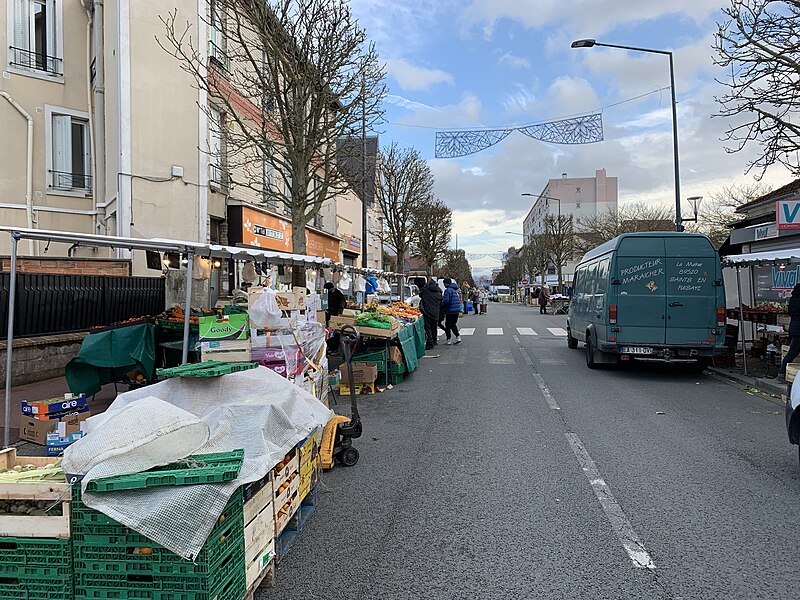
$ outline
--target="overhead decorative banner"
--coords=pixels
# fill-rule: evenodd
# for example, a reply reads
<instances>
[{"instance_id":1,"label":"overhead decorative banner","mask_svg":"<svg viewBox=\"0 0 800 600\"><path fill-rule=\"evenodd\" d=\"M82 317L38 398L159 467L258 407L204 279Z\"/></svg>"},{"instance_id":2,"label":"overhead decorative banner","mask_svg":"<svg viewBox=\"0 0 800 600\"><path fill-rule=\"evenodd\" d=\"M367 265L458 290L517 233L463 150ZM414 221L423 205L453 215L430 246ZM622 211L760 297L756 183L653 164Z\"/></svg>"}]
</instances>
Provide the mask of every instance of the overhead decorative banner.
<instances>
[{"instance_id":1,"label":"overhead decorative banner","mask_svg":"<svg viewBox=\"0 0 800 600\"><path fill-rule=\"evenodd\" d=\"M598 113L527 126L498 129L442 131L436 133L436 141L435 154L436 158L454 158L477 153L500 142L514 131L518 131L532 138L549 143L564 144L587 144L603 141L602 113Z\"/></svg>"}]
</instances>

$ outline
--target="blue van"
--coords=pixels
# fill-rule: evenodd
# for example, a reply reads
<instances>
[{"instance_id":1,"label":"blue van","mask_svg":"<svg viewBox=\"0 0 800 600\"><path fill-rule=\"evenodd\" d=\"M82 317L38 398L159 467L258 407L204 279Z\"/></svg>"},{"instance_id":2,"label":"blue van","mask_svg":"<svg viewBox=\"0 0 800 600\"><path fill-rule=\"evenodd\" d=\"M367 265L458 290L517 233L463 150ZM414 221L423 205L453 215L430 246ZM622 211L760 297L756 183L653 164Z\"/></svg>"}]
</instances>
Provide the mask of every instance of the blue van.
<instances>
[{"instance_id":1,"label":"blue van","mask_svg":"<svg viewBox=\"0 0 800 600\"><path fill-rule=\"evenodd\" d=\"M724 345L726 324L724 283L719 255L708 238L699 234L659 232L623 234L589 251L577 266L567 322L568 346L574 350L581 341L585 343L587 367L594 368L599 364L614 364L622 360L644 360L694 364L701 370Z\"/></svg>"}]
</instances>

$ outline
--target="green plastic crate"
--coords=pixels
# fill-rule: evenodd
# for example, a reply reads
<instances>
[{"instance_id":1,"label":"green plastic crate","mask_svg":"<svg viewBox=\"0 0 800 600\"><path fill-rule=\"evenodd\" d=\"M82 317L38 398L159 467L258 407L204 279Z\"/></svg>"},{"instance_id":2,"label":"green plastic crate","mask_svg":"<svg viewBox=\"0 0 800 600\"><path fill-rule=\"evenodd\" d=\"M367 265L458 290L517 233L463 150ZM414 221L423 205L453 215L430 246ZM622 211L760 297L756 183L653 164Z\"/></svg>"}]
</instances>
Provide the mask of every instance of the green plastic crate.
<instances>
[{"instance_id":1,"label":"green plastic crate","mask_svg":"<svg viewBox=\"0 0 800 600\"><path fill-rule=\"evenodd\" d=\"M59 566L62 562L68 565L71 560L71 544L70 540L38 538L0 537L0 571L5 573L9 567L15 567L23 565Z\"/></svg>"},{"instance_id":2,"label":"green plastic crate","mask_svg":"<svg viewBox=\"0 0 800 600\"><path fill-rule=\"evenodd\" d=\"M397 385L403 381L404 377L404 373L389 373L388 378L389 384L393 385ZM380 382L380 377L379 380Z\"/></svg>"},{"instance_id":3,"label":"green plastic crate","mask_svg":"<svg viewBox=\"0 0 800 600\"><path fill-rule=\"evenodd\" d=\"M4 599L72 600L72 575L73 569L71 540L35 538L0 537L0 598Z\"/></svg>"},{"instance_id":4,"label":"green plastic crate","mask_svg":"<svg viewBox=\"0 0 800 600\"><path fill-rule=\"evenodd\" d=\"M59 580L50 580L0 579L0 597L4 600L73 600L74 596L72 577Z\"/></svg>"},{"instance_id":5,"label":"green plastic crate","mask_svg":"<svg viewBox=\"0 0 800 600\"><path fill-rule=\"evenodd\" d=\"M254 362L228 363L217 361L207 361L199 363L189 363L174 367L156 370L158 375L164 377L195 377L199 378L210 377L216 377L237 372L256 368L258 364Z\"/></svg>"},{"instance_id":6,"label":"green plastic crate","mask_svg":"<svg viewBox=\"0 0 800 600\"><path fill-rule=\"evenodd\" d=\"M96 492L104 492L165 486L174 486L219 483L233 480L237 478L244 458L244 450L235 450L231 452L190 456L178 462L152 469L147 472L102 478L87 483L87 491ZM201 466L189 467L190 462Z\"/></svg>"}]
</instances>

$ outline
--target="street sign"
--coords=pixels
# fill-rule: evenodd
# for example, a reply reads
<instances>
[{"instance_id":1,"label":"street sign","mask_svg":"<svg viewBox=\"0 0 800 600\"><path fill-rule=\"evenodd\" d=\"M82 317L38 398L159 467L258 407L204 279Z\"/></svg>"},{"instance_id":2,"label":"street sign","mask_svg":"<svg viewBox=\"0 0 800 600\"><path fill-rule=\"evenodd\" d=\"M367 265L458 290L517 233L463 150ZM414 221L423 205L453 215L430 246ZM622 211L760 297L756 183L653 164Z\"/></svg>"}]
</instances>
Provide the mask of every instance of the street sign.
<instances>
[{"instance_id":1,"label":"street sign","mask_svg":"<svg viewBox=\"0 0 800 600\"><path fill-rule=\"evenodd\" d=\"M528 279L523 279L521 282L522 285L528 285L529 281Z\"/></svg>"},{"instance_id":2,"label":"street sign","mask_svg":"<svg viewBox=\"0 0 800 600\"><path fill-rule=\"evenodd\" d=\"M800 201L796 200L782 200L776 202L777 230L783 230L800 229Z\"/></svg>"}]
</instances>

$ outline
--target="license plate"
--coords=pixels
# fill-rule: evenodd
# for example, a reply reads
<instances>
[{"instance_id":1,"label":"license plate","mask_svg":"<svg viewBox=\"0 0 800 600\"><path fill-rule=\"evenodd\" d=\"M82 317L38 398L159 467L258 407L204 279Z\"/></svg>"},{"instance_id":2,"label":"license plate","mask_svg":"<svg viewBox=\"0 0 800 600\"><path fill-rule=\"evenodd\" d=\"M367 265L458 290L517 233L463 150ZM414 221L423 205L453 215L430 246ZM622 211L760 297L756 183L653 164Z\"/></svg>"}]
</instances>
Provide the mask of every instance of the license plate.
<instances>
[{"instance_id":1,"label":"license plate","mask_svg":"<svg viewBox=\"0 0 800 600\"><path fill-rule=\"evenodd\" d=\"M643 347L627 346L621 348L622 353L631 354L649 355L654 353L653 348Z\"/></svg>"}]
</instances>

